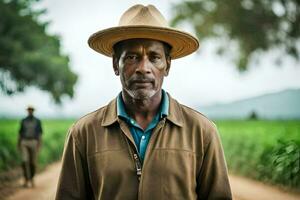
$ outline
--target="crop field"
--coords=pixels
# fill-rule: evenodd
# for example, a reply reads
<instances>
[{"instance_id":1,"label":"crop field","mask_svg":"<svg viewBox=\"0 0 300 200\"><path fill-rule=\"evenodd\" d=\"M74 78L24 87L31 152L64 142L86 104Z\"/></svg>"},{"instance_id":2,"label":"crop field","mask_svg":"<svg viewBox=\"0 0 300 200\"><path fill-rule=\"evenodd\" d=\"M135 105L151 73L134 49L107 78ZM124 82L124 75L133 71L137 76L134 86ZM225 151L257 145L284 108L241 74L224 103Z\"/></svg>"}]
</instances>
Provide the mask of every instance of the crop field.
<instances>
[{"instance_id":1,"label":"crop field","mask_svg":"<svg viewBox=\"0 0 300 200\"><path fill-rule=\"evenodd\" d=\"M66 135L69 128L74 120L42 120L43 133L42 140L42 144L41 151L39 154L39 166L42 167L54 161L58 160L61 156ZM20 156L17 147L17 142L19 127L19 120L0 120L0 172L7 170L20 164Z\"/></svg>"},{"instance_id":2,"label":"crop field","mask_svg":"<svg viewBox=\"0 0 300 200\"><path fill-rule=\"evenodd\" d=\"M225 153L226 160L228 165L229 171L233 173L276 184L283 185L293 188L300 188L300 121L256 121L216 121L218 127ZM66 134L74 120L42 120L44 133L43 134L43 143L39 158L39 165L42 167L60 158L62 152ZM0 120L0 172L15 167L20 164L20 159L18 151L16 147L19 125L19 121L15 120Z\"/></svg>"},{"instance_id":3,"label":"crop field","mask_svg":"<svg viewBox=\"0 0 300 200\"><path fill-rule=\"evenodd\" d=\"M223 145L228 166L230 172L250 177L261 180L294 188L300 188L300 121L254 121L217 121L216 123L218 127Z\"/></svg>"}]
</instances>

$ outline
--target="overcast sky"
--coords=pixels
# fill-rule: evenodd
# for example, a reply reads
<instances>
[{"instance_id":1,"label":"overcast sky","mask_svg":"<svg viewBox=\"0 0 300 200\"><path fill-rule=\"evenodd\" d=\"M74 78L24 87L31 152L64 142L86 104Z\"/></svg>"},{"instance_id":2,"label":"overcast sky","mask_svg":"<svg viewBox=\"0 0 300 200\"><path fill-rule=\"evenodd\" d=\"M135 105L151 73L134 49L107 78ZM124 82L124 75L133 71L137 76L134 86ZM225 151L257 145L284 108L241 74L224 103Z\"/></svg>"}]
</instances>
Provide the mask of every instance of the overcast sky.
<instances>
[{"instance_id":1,"label":"overcast sky","mask_svg":"<svg viewBox=\"0 0 300 200\"><path fill-rule=\"evenodd\" d=\"M171 17L171 4L177 0L167 1L132 1L128 0L114 1L91 0L87 1L71 0L43 0L39 7L47 8L48 12L43 18L51 21L48 32L60 35L63 52L70 56L70 65L72 70L80 76L75 88L75 95L73 99L65 98L62 106L56 106L49 94L30 87L24 94L19 94L12 97L7 97L0 94L0 113L6 113L12 115L25 115L26 106L30 104L36 107L38 116L68 116L73 115L78 116L92 111L106 104L117 95L121 88L119 78L113 74L111 59L95 52L87 46L87 40L90 35L98 30L117 25L119 18L125 10L136 3L146 4L154 4L169 21ZM182 103L192 107L199 107L216 103L221 103L241 99L291 88L300 88L300 68L293 60L285 60L283 67L276 67L271 61L276 55L271 52L262 60L258 66L253 64L246 73L240 74L228 59L216 56L213 52L214 42L205 43L201 45L198 52L186 57L172 61L170 74L165 80L163 88Z\"/></svg>"}]
</instances>

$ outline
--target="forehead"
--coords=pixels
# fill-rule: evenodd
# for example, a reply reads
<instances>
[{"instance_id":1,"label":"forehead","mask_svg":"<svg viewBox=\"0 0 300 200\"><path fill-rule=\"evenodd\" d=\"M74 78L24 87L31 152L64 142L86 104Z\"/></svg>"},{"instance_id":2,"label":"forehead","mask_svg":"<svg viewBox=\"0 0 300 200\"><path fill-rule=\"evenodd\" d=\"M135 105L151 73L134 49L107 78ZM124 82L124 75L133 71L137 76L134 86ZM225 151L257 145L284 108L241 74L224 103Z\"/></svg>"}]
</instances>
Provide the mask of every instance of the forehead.
<instances>
[{"instance_id":1,"label":"forehead","mask_svg":"<svg viewBox=\"0 0 300 200\"><path fill-rule=\"evenodd\" d=\"M164 43L160 41L156 40L148 39L129 39L131 40L126 40L121 42L116 45L116 50L121 51L127 51L140 50L144 49L152 51L164 51Z\"/></svg>"}]
</instances>

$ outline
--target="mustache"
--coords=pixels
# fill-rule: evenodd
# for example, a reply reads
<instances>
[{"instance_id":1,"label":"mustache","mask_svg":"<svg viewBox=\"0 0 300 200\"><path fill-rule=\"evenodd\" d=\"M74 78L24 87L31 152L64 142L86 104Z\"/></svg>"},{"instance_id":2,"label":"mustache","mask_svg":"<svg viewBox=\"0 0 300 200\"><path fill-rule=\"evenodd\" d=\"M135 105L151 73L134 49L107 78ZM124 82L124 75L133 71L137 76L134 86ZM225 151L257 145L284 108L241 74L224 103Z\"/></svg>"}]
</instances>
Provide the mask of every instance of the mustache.
<instances>
[{"instance_id":1,"label":"mustache","mask_svg":"<svg viewBox=\"0 0 300 200\"><path fill-rule=\"evenodd\" d=\"M132 83L137 82L153 82L156 80L152 77L142 76L134 76L130 78L129 81L130 82Z\"/></svg>"}]
</instances>

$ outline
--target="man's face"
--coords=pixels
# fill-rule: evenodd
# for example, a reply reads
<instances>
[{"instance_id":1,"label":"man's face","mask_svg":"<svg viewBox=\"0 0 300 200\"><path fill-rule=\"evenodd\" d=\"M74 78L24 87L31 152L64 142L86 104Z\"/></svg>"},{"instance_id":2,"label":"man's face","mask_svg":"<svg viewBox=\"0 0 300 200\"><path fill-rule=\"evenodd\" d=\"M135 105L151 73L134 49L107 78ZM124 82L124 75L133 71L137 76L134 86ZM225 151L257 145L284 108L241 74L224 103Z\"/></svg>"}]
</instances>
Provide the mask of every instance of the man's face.
<instances>
[{"instance_id":1,"label":"man's face","mask_svg":"<svg viewBox=\"0 0 300 200\"><path fill-rule=\"evenodd\" d=\"M131 40L127 40L123 42L118 47L119 55L119 59L115 54L113 57L113 65L116 75L120 75L120 77L123 89L123 92L125 92L134 99L140 99L138 100L148 99L152 97L156 94L161 91L164 76L167 76L170 68L170 64L171 60L169 56L165 55L165 51L163 43L159 41L147 39L133 39Z\"/></svg>"},{"instance_id":2,"label":"man's face","mask_svg":"<svg viewBox=\"0 0 300 200\"><path fill-rule=\"evenodd\" d=\"M34 110L32 109L28 109L27 112L28 110L28 115L30 116L34 116L33 115Z\"/></svg>"}]
</instances>

